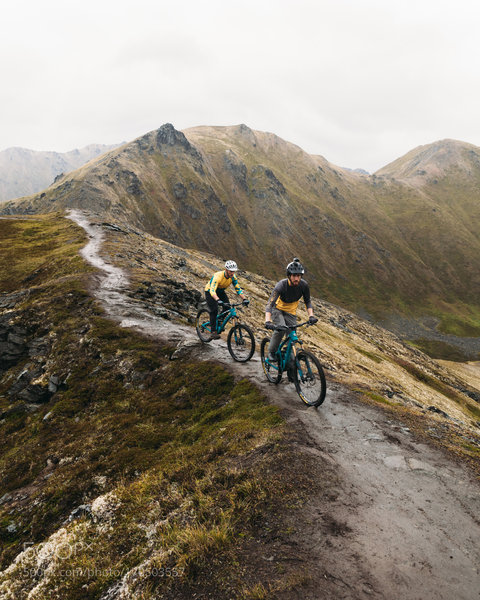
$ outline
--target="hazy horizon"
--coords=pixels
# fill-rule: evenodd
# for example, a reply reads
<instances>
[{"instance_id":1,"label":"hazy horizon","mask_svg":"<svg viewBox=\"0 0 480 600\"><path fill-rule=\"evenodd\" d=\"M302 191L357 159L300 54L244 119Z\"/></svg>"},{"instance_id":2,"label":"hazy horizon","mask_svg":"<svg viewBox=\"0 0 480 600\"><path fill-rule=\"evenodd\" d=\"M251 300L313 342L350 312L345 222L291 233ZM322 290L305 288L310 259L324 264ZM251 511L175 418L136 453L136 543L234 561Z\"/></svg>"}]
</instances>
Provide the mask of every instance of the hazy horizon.
<instances>
[{"instance_id":1,"label":"hazy horizon","mask_svg":"<svg viewBox=\"0 0 480 600\"><path fill-rule=\"evenodd\" d=\"M339 166L375 171L418 146L449 138L480 146L480 125L477 115L480 86L478 72L480 7L471 0L387 3L376 0L297 0L265 0L234 2L180 0L174 4L159 0L140 0L133 6L125 0L85 1L72 7L58 0L20 0L5 6L0 27L2 82L0 148L21 147L38 151L66 152L89 145L126 143L170 121L179 130L197 126L235 125L243 123L256 130L271 132Z\"/></svg>"}]
</instances>

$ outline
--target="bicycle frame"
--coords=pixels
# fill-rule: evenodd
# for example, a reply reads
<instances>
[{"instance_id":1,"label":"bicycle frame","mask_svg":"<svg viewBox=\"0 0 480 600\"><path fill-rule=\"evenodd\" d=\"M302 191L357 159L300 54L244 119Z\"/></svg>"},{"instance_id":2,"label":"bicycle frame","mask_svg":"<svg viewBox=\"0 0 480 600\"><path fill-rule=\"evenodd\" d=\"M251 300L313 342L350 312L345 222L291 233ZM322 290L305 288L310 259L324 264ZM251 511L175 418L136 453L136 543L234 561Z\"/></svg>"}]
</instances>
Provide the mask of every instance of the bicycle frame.
<instances>
[{"instance_id":1,"label":"bicycle frame","mask_svg":"<svg viewBox=\"0 0 480 600\"><path fill-rule=\"evenodd\" d=\"M218 313L216 321L216 329L217 333L222 333L230 320L235 319L237 320L237 323L240 322L240 318L235 308L239 306L243 306L243 302L235 304L230 304L230 308ZM211 328L206 328L209 330Z\"/></svg>"},{"instance_id":2,"label":"bicycle frame","mask_svg":"<svg viewBox=\"0 0 480 600\"><path fill-rule=\"evenodd\" d=\"M290 356L293 350L294 357L296 354L296 344L304 345L302 341L298 336L296 330L305 325L309 325L309 321L297 325L292 328L287 326L278 328L275 330L284 331L289 331L288 336L282 340L276 352L278 360L277 364L270 362L267 357L266 360L271 368L278 370L282 372L285 371L290 360ZM300 375L301 371L299 365L297 365Z\"/></svg>"},{"instance_id":3,"label":"bicycle frame","mask_svg":"<svg viewBox=\"0 0 480 600\"><path fill-rule=\"evenodd\" d=\"M225 329L226 326L231 319L239 318L236 311L234 307L239 305L236 305L231 305L231 308L217 314L216 327L217 333L222 333ZM220 320L223 319L223 321Z\"/></svg>"},{"instance_id":4,"label":"bicycle frame","mask_svg":"<svg viewBox=\"0 0 480 600\"><path fill-rule=\"evenodd\" d=\"M311 351L303 348L303 343L297 335L297 329L305 325L313 325L317 320L308 321L291 327L286 326L266 327L266 329L273 329L278 332L277 336L281 338L274 358L269 359L272 338L266 336L261 343L261 360L263 370L269 382L275 384L280 383L284 370L288 375L288 379L295 384L296 391L304 403L310 406L318 407L322 404L326 396L326 380L323 368L317 357ZM297 344L301 345L297 349Z\"/></svg>"}]
</instances>

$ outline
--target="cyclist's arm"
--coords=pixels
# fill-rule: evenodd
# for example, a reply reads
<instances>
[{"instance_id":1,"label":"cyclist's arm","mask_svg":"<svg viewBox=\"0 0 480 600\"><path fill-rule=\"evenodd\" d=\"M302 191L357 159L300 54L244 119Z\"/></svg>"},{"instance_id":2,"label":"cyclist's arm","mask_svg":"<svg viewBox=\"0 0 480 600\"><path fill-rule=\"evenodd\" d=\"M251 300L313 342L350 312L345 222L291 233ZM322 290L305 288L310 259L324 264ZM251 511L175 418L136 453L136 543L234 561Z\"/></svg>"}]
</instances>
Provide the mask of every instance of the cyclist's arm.
<instances>
[{"instance_id":1,"label":"cyclist's arm","mask_svg":"<svg viewBox=\"0 0 480 600\"><path fill-rule=\"evenodd\" d=\"M216 294L216 290L218 286L218 281L216 275L213 275L210 281L210 286L209 284L208 290L212 298L216 301L220 300L219 299L218 295Z\"/></svg>"},{"instance_id":2,"label":"cyclist's arm","mask_svg":"<svg viewBox=\"0 0 480 600\"><path fill-rule=\"evenodd\" d=\"M313 306L310 297L310 292L308 284L306 284L303 294L304 301L307 309L307 313L309 317L314 315L313 314Z\"/></svg>"},{"instance_id":3,"label":"cyclist's arm","mask_svg":"<svg viewBox=\"0 0 480 600\"><path fill-rule=\"evenodd\" d=\"M236 291L236 293L243 299L241 300L245 300L246 298L243 291L240 286L238 282L238 280L234 274L232 277L232 282Z\"/></svg>"},{"instance_id":4,"label":"cyclist's arm","mask_svg":"<svg viewBox=\"0 0 480 600\"><path fill-rule=\"evenodd\" d=\"M268 322L272 320L271 316L272 308L274 307L277 300L280 294L279 288L278 290L276 285L272 293L266 306L266 308L265 321Z\"/></svg>"}]
</instances>

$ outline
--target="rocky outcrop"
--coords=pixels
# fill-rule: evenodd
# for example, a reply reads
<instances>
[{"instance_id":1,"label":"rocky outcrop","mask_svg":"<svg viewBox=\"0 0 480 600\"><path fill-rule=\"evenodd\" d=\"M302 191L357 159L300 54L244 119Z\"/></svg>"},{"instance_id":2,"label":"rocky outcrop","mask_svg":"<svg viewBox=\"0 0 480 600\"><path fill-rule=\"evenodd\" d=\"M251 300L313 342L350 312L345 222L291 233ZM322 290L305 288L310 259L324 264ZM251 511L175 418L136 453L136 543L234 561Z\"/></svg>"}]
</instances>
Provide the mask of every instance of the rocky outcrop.
<instances>
[{"instance_id":1,"label":"rocky outcrop","mask_svg":"<svg viewBox=\"0 0 480 600\"><path fill-rule=\"evenodd\" d=\"M202 174L203 170L200 163L204 162L202 156L198 150L191 144L183 133L175 129L173 125L169 123L166 123L159 128L156 133L156 143L159 150L163 150L165 146L174 147L179 147L182 149L195 160L197 164L197 168L201 169Z\"/></svg>"},{"instance_id":2,"label":"rocky outcrop","mask_svg":"<svg viewBox=\"0 0 480 600\"><path fill-rule=\"evenodd\" d=\"M137 289L130 293L130 296L141 301L143 305L157 315L168 319L181 317L186 318L189 322L193 322L193 317L196 308L201 298L201 294L196 290L188 288L185 283L168 278L152 283L152 281L144 281Z\"/></svg>"},{"instance_id":3,"label":"rocky outcrop","mask_svg":"<svg viewBox=\"0 0 480 600\"><path fill-rule=\"evenodd\" d=\"M287 192L284 186L275 175L272 170L262 165L257 165L251 170L250 177L250 182L252 186L253 194L255 198L263 200L267 199L271 201L272 199L277 205L280 198L287 196Z\"/></svg>"},{"instance_id":4,"label":"rocky outcrop","mask_svg":"<svg viewBox=\"0 0 480 600\"><path fill-rule=\"evenodd\" d=\"M187 189L183 183L179 182L176 182L173 187L173 191L174 195L177 200L181 200L185 198L187 195Z\"/></svg>"},{"instance_id":5,"label":"rocky outcrop","mask_svg":"<svg viewBox=\"0 0 480 600\"><path fill-rule=\"evenodd\" d=\"M0 319L0 372L5 371L20 361L23 357L28 356L27 333L26 329L17 325L11 325L6 318Z\"/></svg>"},{"instance_id":6,"label":"rocky outcrop","mask_svg":"<svg viewBox=\"0 0 480 600\"><path fill-rule=\"evenodd\" d=\"M29 328L28 324L24 325L20 321L12 323L13 319L19 317L14 313L8 312L0 317L0 375L12 369L12 375L6 391L10 407L0 413L0 419L12 413L34 410L37 406L46 402L53 396L62 385L61 378L53 374L48 374L47 361L51 349L51 345L48 334L39 336ZM15 374L15 367L23 369Z\"/></svg>"},{"instance_id":7,"label":"rocky outcrop","mask_svg":"<svg viewBox=\"0 0 480 600\"><path fill-rule=\"evenodd\" d=\"M245 164L238 157L233 151L229 149L225 154L224 159L224 165L228 172L230 172L234 180L244 191L248 191L247 178L247 168Z\"/></svg>"},{"instance_id":8,"label":"rocky outcrop","mask_svg":"<svg viewBox=\"0 0 480 600\"><path fill-rule=\"evenodd\" d=\"M139 178L135 172L125 169L115 172L115 178L116 182L121 186L125 188L128 194L138 197L144 196L144 192L142 188L142 184Z\"/></svg>"}]
</instances>

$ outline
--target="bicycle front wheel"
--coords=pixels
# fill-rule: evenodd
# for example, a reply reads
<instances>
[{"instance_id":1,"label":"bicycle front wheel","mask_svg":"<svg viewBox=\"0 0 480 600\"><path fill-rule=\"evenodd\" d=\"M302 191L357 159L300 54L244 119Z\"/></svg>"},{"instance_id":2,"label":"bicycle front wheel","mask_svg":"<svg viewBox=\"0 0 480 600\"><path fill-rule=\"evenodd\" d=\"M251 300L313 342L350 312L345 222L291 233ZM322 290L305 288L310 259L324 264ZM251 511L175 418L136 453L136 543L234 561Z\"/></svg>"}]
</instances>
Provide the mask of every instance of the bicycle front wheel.
<instances>
[{"instance_id":1,"label":"bicycle front wheel","mask_svg":"<svg viewBox=\"0 0 480 600\"><path fill-rule=\"evenodd\" d=\"M237 324L230 329L227 338L227 347L233 359L239 362L247 362L252 357L255 350L255 339L252 330L246 324Z\"/></svg>"},{"instance_id":2,"label":"bicycle front wheel","mask_svg":"<svg viewBox=\"0 0 480 600\"><path fill-rule=\"evenodd\" d=\"M302 400L309 406L319 406L323 403L326 393L326 381L323 369L319 361L312 353L302 350L297 353L295 373L294 379L296 390Z\"/></svg>"},{"instance_id":3,"label":"bicycle front wheel","mask_svg":"<svg viewBox=\"0 0 480 600\"><path fill-rule=\"evenodd\" d=\"M267 378L269 382L277 384L279 383L282 377L282 373L277 362L271 364L267 358L268 354L268 350L270 342L270 338L266 337L262 340L260 350L262 367Z\"/></svg>"},{"instance_id":4,"label":"bicycle front wheel","mask_svg":"<svg viewBox=\"0 0 480 600\"><path fill-rule=\"evenodd\" d=\"M211 341L210 312L206 309L200 309L197 314L196 321L196 329L199 339L204 343Z\"/></svg>"}]
</instances>

